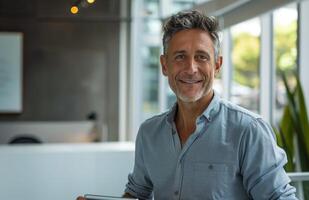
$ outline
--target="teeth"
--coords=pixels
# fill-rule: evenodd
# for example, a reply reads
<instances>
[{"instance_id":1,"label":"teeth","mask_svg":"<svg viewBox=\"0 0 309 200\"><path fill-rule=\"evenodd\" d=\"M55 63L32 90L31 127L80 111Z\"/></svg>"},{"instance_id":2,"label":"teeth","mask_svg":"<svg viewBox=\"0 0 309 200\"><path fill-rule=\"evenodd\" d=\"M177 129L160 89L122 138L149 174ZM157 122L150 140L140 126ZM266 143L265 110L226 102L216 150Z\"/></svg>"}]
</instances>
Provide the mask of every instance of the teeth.
<instances>
[{"instance_id":1,"label":"teeth","mask_svg":"<svg viewBox=\"0 0 309 200\"><path fill-rule=\"evenodd\" d=\"M182 82L189 83L190 84L199 82L199 80L181 80Z\"/></svg>"}]
</instances>

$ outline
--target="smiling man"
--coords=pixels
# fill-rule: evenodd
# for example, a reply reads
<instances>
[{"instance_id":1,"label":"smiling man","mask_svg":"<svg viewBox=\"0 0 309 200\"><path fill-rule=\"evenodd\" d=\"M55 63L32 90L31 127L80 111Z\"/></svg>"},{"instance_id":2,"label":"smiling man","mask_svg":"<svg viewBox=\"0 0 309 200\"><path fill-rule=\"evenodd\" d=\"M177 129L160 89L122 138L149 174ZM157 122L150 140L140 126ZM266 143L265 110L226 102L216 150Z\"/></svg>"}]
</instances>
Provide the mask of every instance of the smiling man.
<instances>
[{"instance_id":1,"label":"smiling man","mask_svg":"<svg viewBox=\"0 0 309 200\"><path fill-rule=\"evenodd\" d=\"M189 29L176 32L168 43L168 47L165 53L161 57L161 62L163 74L168 77L169 85L176 95L178 99L177 104L177 115L175 115L175 122L179 137L181 141L182 145L186 142L187 138L195 131L195 122L197 118L207 107L213 97L213 92L212 87L215 74L219 72L222 62L222 58L215 54L215 50L213 43L209 34L203 30L199 29Z\"/></svg>"},{"instance_id":2,"label":"smiling man","mask_svg":"<svg viewBox=\"0 0 309 200\"><path fill-rule=\"evenodd\" d=\"M290 180L283 167L287 161L284 151L276 145L275 137L270 126L257 115L227 101L220 98L213 88L213 83L215 76L220 70L222 62L218 32L218 23L215 18L205 16L195 10L188 12L182 12L172 16L165 25L163 39L164 54L160 58L163 73L167 78L171 88L177 96L177 103L167 112L147 120L140 127L136 141L135 165L133 172L129 175L125 193L125 197L136 197L140 199L196 199L227 199L231 200L252 199L295 199L295 188L289 185Z\"/></svg>"}]
</instances>

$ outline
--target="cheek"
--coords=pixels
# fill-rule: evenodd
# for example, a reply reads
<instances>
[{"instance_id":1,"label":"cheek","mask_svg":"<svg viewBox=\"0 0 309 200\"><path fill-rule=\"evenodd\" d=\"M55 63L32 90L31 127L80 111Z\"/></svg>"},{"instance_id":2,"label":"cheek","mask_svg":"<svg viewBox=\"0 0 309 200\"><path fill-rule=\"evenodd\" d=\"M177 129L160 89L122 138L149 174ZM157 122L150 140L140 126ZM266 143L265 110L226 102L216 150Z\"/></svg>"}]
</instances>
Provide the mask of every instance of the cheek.
<instances>
[{"instance_id":1,"label":"cheek","mask_svg":"<svg viewBox=\"0 0 309 200\"><path fill-rule=\"evenodd\" d=\"M168 75L169 79L173 80L176 79L176 78L181 71L181 70L178 69L182 69L178 66L171 65L173 66L169 67L168 71Z\"/></svg>"},{"instance_id":2,"label":"cheek","mask_svg":"<svg viewBox=\"0 0 309 200\"><path fill-rule=\"evenodd\" d=\"M168 79L168 83L171 90L175 93L176 93L176 89L177 85L176 87L177 84L175 80L175 78L169 76Z\"/></svg>"},{"instance_id":3,"label":"cheek","mask_svg":"<svg viewBox=\"0 0 309 200\"><path fill-rule=\"evenodd\" d=\"M204 69L203 73L207 74L209 76L213 77L215 74L215 66L210 64L210 63L206 66L204 66L206 67L202 69Z\"/></svg>"},{"instance_id":4,"label":"cheek","mask_svg":"<svg viewBox=\"0 0 309 200\"><path fill-rule=\"evenodd\" d=\"M208 65L207 67L204 67L199 70L199 73L204 76L208 78L213 76L213 70L210 69Z\"/></svg>"}]
</instances>

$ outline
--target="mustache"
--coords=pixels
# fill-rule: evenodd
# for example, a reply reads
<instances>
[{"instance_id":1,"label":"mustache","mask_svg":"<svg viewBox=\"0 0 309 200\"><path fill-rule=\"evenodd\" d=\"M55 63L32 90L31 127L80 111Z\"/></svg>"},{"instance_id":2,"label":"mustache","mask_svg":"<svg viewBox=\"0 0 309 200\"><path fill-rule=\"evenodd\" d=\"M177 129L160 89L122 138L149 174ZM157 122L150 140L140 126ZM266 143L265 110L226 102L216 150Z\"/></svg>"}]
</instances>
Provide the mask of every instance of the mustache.
<instances>
[{"instance_id":1,"label":"mustache","mask_svg":"<svg viewBox=\"0 0 309 200\"><path fill-rule=\"evenodd\" d=\"M192 74L182 73L184 74L180 74L175 77L176 80L179 81L191 81L189 82L196 81L201 81L205 80L205 77L204 77L199 74Z\"/></svg>"}]
</instances>

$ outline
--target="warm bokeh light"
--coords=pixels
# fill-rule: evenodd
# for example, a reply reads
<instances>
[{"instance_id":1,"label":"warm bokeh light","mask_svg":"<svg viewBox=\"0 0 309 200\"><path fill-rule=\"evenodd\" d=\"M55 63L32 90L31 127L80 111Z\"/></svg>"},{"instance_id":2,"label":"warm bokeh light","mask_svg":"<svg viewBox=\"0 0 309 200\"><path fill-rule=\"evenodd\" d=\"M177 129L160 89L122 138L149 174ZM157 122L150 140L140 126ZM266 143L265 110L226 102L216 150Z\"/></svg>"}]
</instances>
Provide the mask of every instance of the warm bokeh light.
<instances>
[{"instance_id":1,"label":"warm bokeh light","mask_svg":"<svg viewBox=\"0 0 309 200\"><path fill-rule=\"evenodd\" d=\"M79 10L77 6L72 6L71 9L71 13L73 14L77 14Z\"/></svg>"},{"instance_id":2,"label":"warm bokeh light","mask_svg":"<svg viewBox=\"0 0 309 200\"><path fill-rule=\"evenodd\" d=\"M95 0L87 0L88 3L91 4L95 2Z\"/></svg>"}]
</instances>

